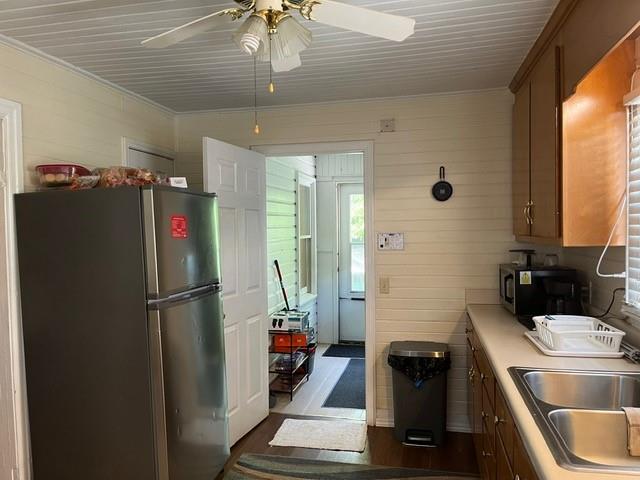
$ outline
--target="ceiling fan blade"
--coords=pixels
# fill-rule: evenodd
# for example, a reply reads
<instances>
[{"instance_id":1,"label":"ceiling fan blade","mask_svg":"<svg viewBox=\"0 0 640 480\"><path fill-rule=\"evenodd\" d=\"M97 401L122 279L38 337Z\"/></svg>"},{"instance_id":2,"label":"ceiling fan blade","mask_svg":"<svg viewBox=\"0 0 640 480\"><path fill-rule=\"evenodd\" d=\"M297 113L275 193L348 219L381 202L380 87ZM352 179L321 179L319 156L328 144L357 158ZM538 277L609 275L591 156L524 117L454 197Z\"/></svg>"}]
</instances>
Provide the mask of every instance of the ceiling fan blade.
<instances>
[{"instance_id":1,"label":"ceiling fan blade","mask_svg":"<svg viewBox=\"0 0 640 480\"><path fill-rule=\"evenodd\" d=\"M308 19L328 25L395 41L402 41L414 33L415 19L384 13L331 0L310 0L302 4L301 12L304 16L308 12Z\"/></svg>"},{"instance_id":2,"label":"ceiling fan blade","mask_svg":"<svg viewBox=\"0 0 640 480\"><path fill-rule=\"evenodd\" d=\"M229 24L238 19L246 12L244 10L234 8L220 11L198 19L143 41L142 45L149 48L164 48L215 28Z\"/></svg>"},{"instance_id":3,"label":"ceiling fan blade","mask_svg":"<svg viewBox=\"0 0 640 480\"><path fill-rule=\"evenodd\" d=\"M272 65L274 72L285 72L290 71L301 66L302 64L301 59L299 55L294 55L283 59L273 60Z\"/></svg>"}]
</instances>

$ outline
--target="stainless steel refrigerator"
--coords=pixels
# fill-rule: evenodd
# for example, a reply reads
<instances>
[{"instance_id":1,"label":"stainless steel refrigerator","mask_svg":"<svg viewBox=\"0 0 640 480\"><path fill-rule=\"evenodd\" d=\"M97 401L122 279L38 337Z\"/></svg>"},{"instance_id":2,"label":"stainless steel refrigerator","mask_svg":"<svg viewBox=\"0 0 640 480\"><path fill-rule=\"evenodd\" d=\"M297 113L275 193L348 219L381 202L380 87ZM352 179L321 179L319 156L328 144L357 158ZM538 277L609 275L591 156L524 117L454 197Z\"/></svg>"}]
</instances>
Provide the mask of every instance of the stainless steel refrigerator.
<instances>
[{"instance_id":1,"label":"stainless steel refrigerator","mask_svg":"<svg viewBox=\"0 0 640 480\"><path fill-rule=\"evenodd\" d=\"M220 273L217 196L155 186L77 191L48 191L16 195L17 232L27 390L33 472L34 480L214 480L229 456L223 320Z\"/></svg>"}]
</instances>

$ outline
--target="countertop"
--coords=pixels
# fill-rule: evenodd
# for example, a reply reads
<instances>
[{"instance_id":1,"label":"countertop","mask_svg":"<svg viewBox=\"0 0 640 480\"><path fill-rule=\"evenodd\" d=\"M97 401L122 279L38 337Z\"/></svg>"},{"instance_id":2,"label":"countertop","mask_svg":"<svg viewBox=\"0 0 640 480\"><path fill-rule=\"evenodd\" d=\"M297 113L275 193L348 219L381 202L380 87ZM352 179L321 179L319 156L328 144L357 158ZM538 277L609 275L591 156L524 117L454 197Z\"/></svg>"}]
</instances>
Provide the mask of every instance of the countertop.
<instances>
[{"instance_id":1,"label":"countertop","mask_svg":"<svg viewBox=\"0 0 640 480\"><path fill-rule=\"evenodd\" d=\"M526 329L507 311L501 305L468 305L467 311L473 323L476 334L483 345L488 359L500 384L526 448L540 480L627 480L640 477L640 471L636 474L607 474L599 472L593 473L572 471L561 467L557 464L546 442L507 369L512 366L523 367L592 370L627 371L640 371L640 366L625 359L607 359L552 357L540 353L524 335Z\"/></svg>"}]
</instances>

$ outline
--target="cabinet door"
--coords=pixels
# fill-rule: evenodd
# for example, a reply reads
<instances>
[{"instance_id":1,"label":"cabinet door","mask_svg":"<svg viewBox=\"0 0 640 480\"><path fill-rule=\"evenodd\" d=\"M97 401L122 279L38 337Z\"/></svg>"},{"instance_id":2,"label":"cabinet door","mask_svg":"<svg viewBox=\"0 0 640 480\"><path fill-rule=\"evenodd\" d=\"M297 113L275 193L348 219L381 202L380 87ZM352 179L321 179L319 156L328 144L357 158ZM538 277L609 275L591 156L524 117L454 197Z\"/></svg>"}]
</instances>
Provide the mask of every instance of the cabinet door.
<instances>
[{"instance_id":1,"label":"cabinet door","mask_svg":"<svg viewBox=\"0 0 640 480\"><path fill-rule=\"evenodd\" d=\"M526 216L526 211L530 198L530 90L529 85L527 81L516 94L513 112L513 162L512 177L513 199L513 213L514 235L519 236L530 236L530 226Z\"/></svg>"},{"instance_id":2,"label":"cabinet door","mask_svg":"<svg viewBox=\"0 0 640 480\"><path fill-rule=\"evenodd\" d=\"M530 87L531 91L530 144L531 157L530 162L532 214L533 220L531 231L533 237L548 239L554 239L559 238L559 125L558 117L559 113L558 105L559 99L559 79L556 49L552 46L547 50L534 70L532 75Z\"/></svg>"},{"instance_id":3,"label":"cabinet door","mask_svg":"<svg viewBox=\"0 0 640 480\"><path fill-rule=\"evenodd\" d=\"M640 2L636 0L617 0L613 2L606 2L602 0L580 0L572 11L566 22L563 26L561 34L565 53L563 61L563 73L564 79L563 98L565 99L572 95L578 84L589 71L635 27L640 18ZM615 2L615 7L610 4Z\"/></svg>"},{"instance_id":4,"label":"cabinet door","mask_svg":"<svg viewBox=\"0 0 640 480\"><path fill-rule=\"evenodd\" d=\"M511 468L508 457L504 449L501 441L497 439L496 444L496 480L514 480L514 474Z\"/></svg>"},{"instance_id":5,"label":"cabinet door","mask_svg":"<svg viewBox=\"0 0 640 480\"><path fill-rule=\"evenodd\" d=\"M472 426L473 440L476 451L476 455L479 463L483 460L481 454L483 445L482 424L482 385L479 379L479 374L476 373L473 384L473 424ZM474 360L474 366L475 372L479 372L478 364Z\"/></svg>"},{"instance_id":6,"label":"cabinet door","mask_svg":"<svg viewBox=\"0 0 640 480\"><path fill-rule=\"evenodd\" d=\"M537 476L526 451L524 445L518 432L516 430L514 433L514 468L514 478L521 480L538 480Z\"/></svg>"}]
</instances>

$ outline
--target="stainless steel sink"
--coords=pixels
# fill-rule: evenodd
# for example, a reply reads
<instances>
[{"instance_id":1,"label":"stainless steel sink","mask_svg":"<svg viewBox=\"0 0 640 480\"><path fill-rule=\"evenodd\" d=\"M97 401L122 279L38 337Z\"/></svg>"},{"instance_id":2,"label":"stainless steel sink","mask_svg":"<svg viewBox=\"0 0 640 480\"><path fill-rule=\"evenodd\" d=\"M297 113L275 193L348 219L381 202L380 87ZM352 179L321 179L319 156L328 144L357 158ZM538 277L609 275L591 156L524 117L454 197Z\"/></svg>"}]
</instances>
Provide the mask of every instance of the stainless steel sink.
<instances>
[{"instance_id":1,"label":"stainless steel sink","mask_svg":"<svg viewBox=\"0 0 640 480\"><path fill-rule=\"evenodd\" d=\"M569 450L578 457L591 462L604 465L615 465L633 467L640 469L640 457L630 457L627 450L627 426L624 412L614 411L578 410L562 409L550 412L549 419Z\"/></svg>"},{"instance_id":2,"label":"stainless steel sink","mask_svg":"<svg viewBox=\"0 0 640 480\"><path fill-rule=\"evenodd\" d=\"M583 471L617 473L640 473L640 457L630 457L627 448L627 428L625 414L619 409L624 406L640 407L640 373L618 372L603 373L586 371L546 370L511 367L509 371L540 429L558 464L566 468Z\"/></svg>"},{"instance_id":3,"label":"stainless steel sink","mask_svg":"<svg viewBox=\"0 0 640 480\"><path fill-rule=\"evenodd\" d=\"M552 405L589 409L599 409L618 410L622 407L640 407L640 376L604 373L586 373L562 371L531 371L523 374L523 378L537 399Z\"/></svg>"}]
</instances>

